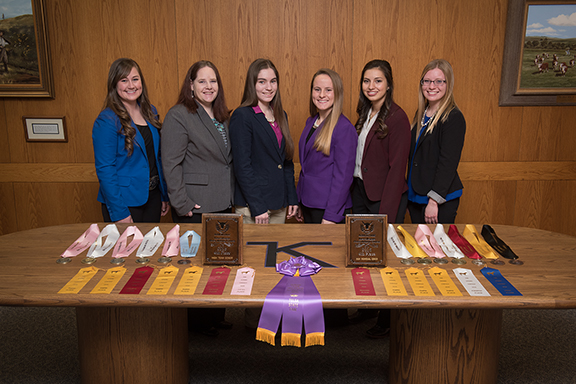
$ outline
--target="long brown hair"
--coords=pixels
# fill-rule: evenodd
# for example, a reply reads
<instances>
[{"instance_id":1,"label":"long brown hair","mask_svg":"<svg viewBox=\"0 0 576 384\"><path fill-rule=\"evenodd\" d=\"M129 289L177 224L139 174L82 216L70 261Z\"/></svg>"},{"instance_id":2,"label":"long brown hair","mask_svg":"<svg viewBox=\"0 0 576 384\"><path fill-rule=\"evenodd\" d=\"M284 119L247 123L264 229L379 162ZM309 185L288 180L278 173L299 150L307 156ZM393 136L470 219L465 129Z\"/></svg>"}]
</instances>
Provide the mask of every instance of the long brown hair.
<instances>
[{"instance_id":1,"label":"long brown hair","mask_svg":"<svg viewBox=\"0 0 576 384\"><path fill-rule=\"evenodd\" d=\"M314 147L318 151L322 152L324 155L329 156L330 152L331 141L334 129L342 113L343 107L343 84L339 75L333 70L326 68L322 68L315 73L311 81L310 104L310 116L315 116L318 112L317 106L313 103L312 92L314 85L314 81L318 75L327 75L331 78L334 94L334 100L332 109L326 118L314 141Z\"/></svg>"},{"instance_id":2,"label":"long brown hair","mask_svg":"<svg viewBox=\"0 0 576 384\"><path fill-rule=\"evenodd\" d=\"M205 67L208 67L214 70L218 86L218 93L213 103L213 111L215 119L220 122L224 122L228 120L230 116L230 111L226 104L221 78L215 65L209 61L202 60L195 63L190 67L184 79L177 103L185 106L190 113L195 114L197 111L198 106L194 99L191 85L196 78L199 70Z\"/></svg>"},{"instance_id":3,"label":"long brown hair","mask_svg":"<svg viewBox=\"0 0 576 384\"><path fill-rule=\"evenodd\" d=\"M244 90L240 107L244 107L248 106L255 107L258 103L258 98L256 92L255 87L260 71L266 69L272 69L274 72L277 80L278 88L275 95L270 104L273 110L274 116L280 128L285 140L285 153L287 159L292 159L294 152L294 144L290 132L284 111L282 107L280 91L280 81L278 72L275 66L269 59L261 59L254 60L249 67L246 78Z\"/></svg>"},{"instance_id":4,"label":"long brown hair","mask_svg":"<svg viewBox=\"0 0 576 384\"><path fill-rule=\"evenodd\" d=\"M127 77L133 68L137 69L142 85L142 92L137 101L144 119L158 129L161 129L161 124L159 120L159 116L153 112L148 96L146 84L140 68L134 60L126 58L121 58L114 61L111 66L109 72L107 86L108 93L105 100L103 109L109 108L119 117L122 127L120 132L125 136L125 148L130 156L133 152L134 138L136 134L136 130L131 124L132 120L121 99L117 92L117 85L120 80Z\"/></svg>"},{"instance_id":5,"label":"long brown hair","mask_svg":"<svg viewBox=\"0 0 576 384\"><path fill-rule=\"evenodd\" d=\"M368 114L372 105L371 101L365 96L362 88L365 73L367 70L376 68L382 71L387 82L388 87L383 104L378 114L376 122L378 126L377 131L377 138L382 139L388 135L388 128L385 123L387 117L393 102L393 97L394 85L391 66L388 61L375 59L369 62L363 68L360 81L360 95L356 111L359 117L355 127L359 135L365 123L368 118Z\"/></svg>"}]
</instances>

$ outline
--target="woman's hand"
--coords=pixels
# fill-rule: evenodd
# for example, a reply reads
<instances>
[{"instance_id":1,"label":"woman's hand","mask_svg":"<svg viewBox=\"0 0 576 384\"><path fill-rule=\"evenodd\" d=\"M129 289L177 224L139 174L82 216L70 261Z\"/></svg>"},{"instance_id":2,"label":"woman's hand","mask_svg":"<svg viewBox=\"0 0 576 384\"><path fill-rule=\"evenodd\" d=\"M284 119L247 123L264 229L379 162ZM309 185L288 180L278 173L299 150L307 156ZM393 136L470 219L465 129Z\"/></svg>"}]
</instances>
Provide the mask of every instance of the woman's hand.
<instances>
[{"instance_id":1,"label":"woman's hand","mask_svg":"<svg viewBox=\"0 0 576 384\"><path fill-rule=\"evenodd\" d=\"M121 220L117 221L117 223L133 223L133 220L130 214L129 216Z\"/></svg>"},{"instance_id":2,"label":"woman's hand","mask_svg":"<svg viewBox=\"0 0 576 384\"><path fill-rule=\"evenodd\" d=\"M169 202L165 201L162 202L161 212L161 216L165 216L168 212L170 208L170 206Z\"/></svg>"},{"instance_id":3,"label":"woman's hand","mask_svg":"<svg viewBox=\"0 0 576 384\"><path fill-rule=\"evenodd\" d=\"M425 212L425 223L430 224L437 224L438 222L438 203L432 199L429 199L429 201L426 207Z\"/></svg>"},{"instance_id":4,"label":"woman's hand","mask_svg":"<svg viewBox=\"0 0 576 384\"><path fill-rule=\"evenodd\" d=\"M322 224L336 224L335 222L329 221L325 219L322 219L321 225Z\"/></svg>"},{"instance_id":5,"label":"woman's hand","mask_svg":"<svg viewBox=\"0 0 576 384\"><path fill-rule=\"evenodd\" d=\"M194 208L188 212L185 216L190 217L194 216L193 215L193 211L194 209L198 209L202 207L197 204L195 204Z\"/></svg>"},{"instance_id":6,"label":"woman's hand","mask_svg":"<svg viewBox=\"0 0 576 384\"><path fill-rule=\"evenodd\" d=\"M266 212L260 215L256 216L255 217L255 223L258 224L269 224L269 217L268 212Z\"/></svg>"},{"instance_id":7,"label":"woman's hand","mask_svg":"<svg viewBox=\"0 0 576 384\"><path fill-rule=\"evenodd\" d=\"M302 220L298 220L299 212L299 206L297 205L289 205L288 208L287 219L294 217L299 221L301 221ZM300 216L301 218L301 215Z\"/></svg>"}]
</instances>

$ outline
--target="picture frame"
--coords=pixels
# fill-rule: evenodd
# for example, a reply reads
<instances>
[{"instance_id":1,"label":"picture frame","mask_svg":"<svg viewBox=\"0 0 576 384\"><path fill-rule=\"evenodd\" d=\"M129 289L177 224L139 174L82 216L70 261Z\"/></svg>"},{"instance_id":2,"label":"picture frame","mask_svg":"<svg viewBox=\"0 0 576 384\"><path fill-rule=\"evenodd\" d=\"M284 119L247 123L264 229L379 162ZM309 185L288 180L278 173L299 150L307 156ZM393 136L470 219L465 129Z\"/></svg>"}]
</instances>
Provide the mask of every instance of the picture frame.
<instances>
[{"instance_id":1,"label":"picture frame","mask_svg":"<svg viewBox=\"0 0 576 384\"><path fill-rule=\"evenodd\" d=\"M65 118L63 117L23 117L24 128L27 142L68 142L67 136L67 132L65 124Z\"/></svg>"},{"instance_id":2,"label":"picture frame","mask_svg":"<svg viewBox=\"0 0 576 384\"><path fill-rule=\"evenodd\" d=\"M508 9L500 89L499 106L563 106L576 105L576 66L560 66L561 62L565 64L576 58L576 33L571 29L576 27L563 28L557 21L560 16L548 19L546 23L528 23L529 16L541 14L544 18L544 10L574 8L576 13L576 1L560 0L508 0ZM553 37L554 31L564 31L567 28L570 38L559 38ZM545 34L537 37L527 36L532 32ZM557 55L558 59L553 59Z\"/></svg>"},{"instance_id":3,"label":"picture frame","mask_svg":"<svg viewBox=\"0 0 576 384\"><path fill-rule=\"evenodd\" d=\"M4 42L0 41L0 97L43 97L54 98L54 86L50 54L45 4L45 0L25 0L15 3L10 2L6 7L8 11L6 18L3 12L0 21L0 29L3 33ZM14 4L24 7L17 9ZM32 9L32 14L27 13ZM0 0L0 5L4 2Z\"/></svg>"}]
</instances>

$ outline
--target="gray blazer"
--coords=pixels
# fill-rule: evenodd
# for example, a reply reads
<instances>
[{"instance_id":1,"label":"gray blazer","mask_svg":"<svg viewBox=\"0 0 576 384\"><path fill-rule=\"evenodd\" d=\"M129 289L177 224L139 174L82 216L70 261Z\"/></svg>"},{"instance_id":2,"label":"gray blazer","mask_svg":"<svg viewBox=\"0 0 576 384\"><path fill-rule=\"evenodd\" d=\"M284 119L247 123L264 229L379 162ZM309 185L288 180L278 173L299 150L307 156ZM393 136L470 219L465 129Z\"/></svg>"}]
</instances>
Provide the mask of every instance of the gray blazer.
<instances>
[{"instance_id":1,"label":"gray blazer","mask_svg":"<svg viewBox=\"0 0 576 384\"><path fill-rule=\"evenodd\" d=\"M171 108L164 119L161 135L162 164L168 189L168 194L171 205L179 216L185 216L197 204L202 207L193 212L205 213L222 211L233 205L234 177L231 148L229 137L228 122L225 122L226 134L228 141L227 148L220 133L202 106L197 103L198 107L196 114L192 114L182 105L177 105Z\"/></svg>"}]
</instances>

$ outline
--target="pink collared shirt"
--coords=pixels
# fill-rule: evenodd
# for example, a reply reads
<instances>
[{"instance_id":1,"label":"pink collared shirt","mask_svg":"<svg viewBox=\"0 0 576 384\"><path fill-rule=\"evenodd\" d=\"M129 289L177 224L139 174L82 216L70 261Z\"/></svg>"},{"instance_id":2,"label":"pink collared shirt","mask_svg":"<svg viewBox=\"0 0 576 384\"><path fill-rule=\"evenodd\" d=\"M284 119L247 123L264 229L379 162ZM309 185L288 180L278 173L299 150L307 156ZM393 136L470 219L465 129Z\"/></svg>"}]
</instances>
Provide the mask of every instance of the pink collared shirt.
<instances>
[{"instance_id":1,"label":"pink collared shirt","mask_svg":"<svg viewBox=\"0 0 576 384\"><path fill-rule=\"evenodd\" d=\"M280 128L277 122L275 121L273 122L269 122L270 125L272 129L273 129L277 139L279 147L281 147L281 143L283 136ZM254 112L256 113L260 113L264 114L264 113L258 105L257 105L253 107Z\"/></svg>"}]
</instances>

